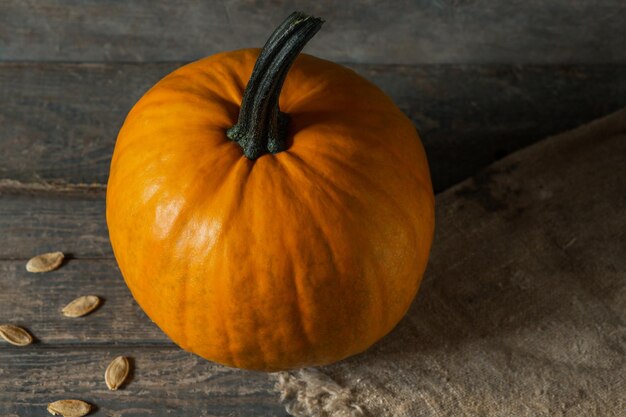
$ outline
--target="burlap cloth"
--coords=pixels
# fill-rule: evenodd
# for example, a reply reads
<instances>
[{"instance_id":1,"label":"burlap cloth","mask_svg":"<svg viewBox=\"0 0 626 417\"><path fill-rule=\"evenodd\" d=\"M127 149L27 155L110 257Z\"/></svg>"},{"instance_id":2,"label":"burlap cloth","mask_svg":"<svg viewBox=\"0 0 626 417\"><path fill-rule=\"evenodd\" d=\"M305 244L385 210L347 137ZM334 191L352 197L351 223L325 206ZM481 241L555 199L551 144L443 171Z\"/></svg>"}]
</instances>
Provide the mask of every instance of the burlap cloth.
<instances>
[{"instance_id":1,"label":"burlap cloth","mask_svg":"<svg viewBox=\"0 0 626 417\"><path fill-rule=\"evenodd\" d=\"M393 332L363 354L327 367L275 374L287 411L295 416L381 417L454 416L626 416L626 111L622 111L571 132L550 138L499 161L478 175L437 196L437 228L431 259L420 291L409 312Z\"/></svg>"}]
</instances>

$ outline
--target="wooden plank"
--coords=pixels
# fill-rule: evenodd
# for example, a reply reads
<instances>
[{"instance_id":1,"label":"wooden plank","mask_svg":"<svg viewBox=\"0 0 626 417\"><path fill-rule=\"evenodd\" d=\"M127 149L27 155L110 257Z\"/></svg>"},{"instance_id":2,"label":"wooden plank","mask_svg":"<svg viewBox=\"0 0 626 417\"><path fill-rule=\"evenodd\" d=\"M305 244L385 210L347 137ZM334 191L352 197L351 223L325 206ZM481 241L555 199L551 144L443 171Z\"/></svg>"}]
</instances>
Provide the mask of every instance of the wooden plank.
<instances>
[{"instance_id":1,"label":"wooden plank","mask_svg":"<svg viewBox=\"0 0 626 417\"><path fill-rule=\"evenodd\" d=\"M0 178L9 178L23 181L62 180L77 183L106 182L110 159L117 132L130 108L150 86L176 67L176 64L154 65L140 65L64 64L52 65L30 64L0 64L0 99L4 105L0 108L0 121L3 121L0 130Z\"/></svg>"},{"instance_id":2,"label":"wooden plank","mask_svg":"<svg viewBox=\"0 0 626 417\"><path fill-rule=\"evenodd\" d=\"M25 261L0 261L0 300L1 312L0 321L19 325L28 329L37 339L37 346L44 348L49 346L70 345L83 346L106 345L141 346L156 345L174 348L175 346L143 312L134 300L125 284L114 259L69 259L59 270L43 274L35 274L25 271ZM90 294L97 295L103 299L102 305L89 315L81 318L68 318L62 315L60 311L67 303L80 296Z\"/></svg>"},{"instance_id":3,"label":"wooden plank","mask_svg":"<svg viewBox=\"0 0 626 417\"><path fill-rule=\"evenodd\" d=\"M0 415L27 417L41 415L47 403L62 398L80 398L98 406L94 415L127 416L161 415L218 416L285 416L267 375L230 369L203 360L176 347L145 315L134 301L125 285L114 260L110 259L70 259L58 270L44 274L31 274L24 269L25 259L0 261L0 314L2 321L18 324L30 330L36 339L36 343L26 348L17 348L2 342L0 348ZM37 191L27 194L0 193L0 208L6 210L0 216L0 234L12 249L26 247L19 244L19 235L27 236L25 240L46 242L42 249L54 241L65 248L87 249L87 254L102 255L104 242L108 246L105 234L102 193L77 195L67 191L58 194L48 191ZM102 375L108 361L121 353L134 357L135 370L132 381L125 389L116 393L109 392L104 385ZM62 316L59 310L76 296L96 293L105 301L95 312L83 318L71 319ZM25 219L26 225L14 226Z\"/></svg>"},{"instance_id":4,"label":"wooden plank","mask_svg":"<svg viewBox=\"0 0 626 417\"><path fill-rule=\"evenodd\" d=\"M355 70L381 87L415 123L421 133L429 156L435 189L439 191L473 174L480 168L516 149L548 135L576 126L626 105L626 65L515 66L509 65L481 66L453 65L413 66L351 65ZM155 82L181 64L173 63L129 64L6 64L0 64L0 122L0 178L9 178L25 182L62 181L73 183L105 183L115 138L127 112L138 98Z\"/></svg>"},{"instance_id":5,"label":"wooden plank","mask_svg":"<svg viewBox=\"0 0 626 417\"><path fill-rule=\"evenodd\" d=\"M324 29L311 44L309 50L314 54L340 62L420 64L429 63L589 63L626 62L626 4L621 0L606 0L600 3L588 0L534 0L508 2L497 0L420 0L416 1L370 0L358 2L307 2L227 0L223 2L148 0L125 2L110 0L30 0L5 0L0 3L0 60L102 61L164 61L191 60L220 51L261 45L273 28L294 9L302 9L327 20Z\"/></svg>"},{"instance_id":6,"label":"wooden plank","mask_svg":"<svg viewBox=\"0 0 626 417\"><path fill-rule=\"evenodd\" d=\"M105 201L103 192L93 195L87 192L81 194L46 192L37 192L29 194L15 194L3 192L0 186L0 235L2 239L0 246L0 259L27 259L39 253L54 251L61 251L75 258L112 258L113 253L109 242L105 216Z\"/></svg>"},{"instance_id":7,"label":"wooden plank","mask_svg":"<svg viewBox=\"0 0 626 417\"><path fill-rule=\"evenodd\" d=\"M237 370L216 365L183 351L156 348L136 350L127 348L108 347L84 349L67 348L51 349L6 347L3 343L0 347L0 415L8 417L31 417L48 415L45 408L49 402L70 398L82 399L96 406L96 411L89 415L98 416L140 417L149 416L191 416L198 417L221 416L286 416L284 409L278 402L278 396L266 374ZM118 355L126 355L133 358L134 370L128 383L119 391L109 391L105 385L103 375L108 362Z\"/></svg>"},{"instance_id":8,"label":"wooden plank","mask_svg":"<svg viewBox=\"0 0 626 417\"><path fill-rule=\"evenodd\" d=\"M574 128L626 106L626 66L524 66L502 65L486 66L444 65L411 67L397 66L359 66L354 68L382 88L412 120L421 134L428 157L435 191L439 192L473 175L496 160L546 137Z\"/></svg>"}]
</instances>

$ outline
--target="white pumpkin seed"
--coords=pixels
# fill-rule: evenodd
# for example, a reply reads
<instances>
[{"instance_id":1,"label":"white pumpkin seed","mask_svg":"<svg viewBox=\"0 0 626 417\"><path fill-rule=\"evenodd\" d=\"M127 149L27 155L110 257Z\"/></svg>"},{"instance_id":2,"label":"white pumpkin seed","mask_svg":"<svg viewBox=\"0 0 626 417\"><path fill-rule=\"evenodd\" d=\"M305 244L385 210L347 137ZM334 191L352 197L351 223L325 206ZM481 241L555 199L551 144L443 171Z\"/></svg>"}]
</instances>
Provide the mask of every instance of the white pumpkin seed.
<instances>
[{"instance_id":1,"label":"white pumpkin seed","mask_svg":"<svg viewBox=\"0 0 626 417\"><path fill-rule=\"evenodd\" d=\"M129 362L127 358L123 356L118 356L109 364L105 372L105 380L107 387L111 390L116 390L123 385L128 376L130 368Z\"/></svg>"},{"instance_id":2,"label":"white pumpkin seed","mask_svg":"<svg viewBox=\"0 0 626 417\"><path fill-rule=\"evenodd\" d=\"M83 296L77 298L65 306L62 310L63 315L67 317L73 317L71 318L81 317L88 314L94 310L99 306L100 302L100 297L93 295L89 295Z\"/></svg>"},{"instance_id":3,"label":"white pumpkin seed","mask_svg":"<svg viewBox=\"0 0 626 417\"><path fill-rule=\"evenodd\" d=\"M25 346L31 344L33 341L33 337L24 329L20 327L9 324L0 325L0 335L3 339L12 344L18 346Z\"/></svg>"},{"instance_id":4,"label":"white pumpkin seed","mask_svg":"<svg viewBox=\"0 0 626 417\"><path fill-rule=\"evenodd\" d=\"M36 273L47 272L57 269L62 263L65 255L61 252L51 252L38 255L32 258L27 262L26 266L26 270L30 272Z\"/></svg>"},{"instance_id":5,"label":"white pumpkin seed","mask_svg":"<svg viewBox=\"0 0 626 417\"><path fill-rule=\"evenodd\" d=\"M70 400L61 400L48 404L47 411L53 415L60 415L64 417L81 417L87 415L91 410L91 406L90 404L80 400L68 399Z\"/></svg>"}]
</instances>

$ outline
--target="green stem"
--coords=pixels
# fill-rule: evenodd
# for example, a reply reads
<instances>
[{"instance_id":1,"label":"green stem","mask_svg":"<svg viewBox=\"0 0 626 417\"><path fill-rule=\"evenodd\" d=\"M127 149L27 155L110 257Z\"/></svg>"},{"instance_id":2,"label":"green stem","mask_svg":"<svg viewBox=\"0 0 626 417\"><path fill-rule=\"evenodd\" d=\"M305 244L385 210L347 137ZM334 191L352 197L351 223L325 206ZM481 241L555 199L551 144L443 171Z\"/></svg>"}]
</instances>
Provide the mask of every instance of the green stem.
<instances>
[{"instance_id":1,"label":"green stem","mask_svg":"<svg viewBox=\"0 0 626 417\"><path fill-rule=\"evenodd\" d=\"M228 138L238 143L241 147L245 156L253 161L266 153L277 153L286 149L289 118L287 114L280 111L279 106L279 97L286 76L293 62L308 41L315 35L324 21L299 12L294 12L274 31L261 51L245 90L237 123L227 131Z\"/></svg>"}]
</instances>

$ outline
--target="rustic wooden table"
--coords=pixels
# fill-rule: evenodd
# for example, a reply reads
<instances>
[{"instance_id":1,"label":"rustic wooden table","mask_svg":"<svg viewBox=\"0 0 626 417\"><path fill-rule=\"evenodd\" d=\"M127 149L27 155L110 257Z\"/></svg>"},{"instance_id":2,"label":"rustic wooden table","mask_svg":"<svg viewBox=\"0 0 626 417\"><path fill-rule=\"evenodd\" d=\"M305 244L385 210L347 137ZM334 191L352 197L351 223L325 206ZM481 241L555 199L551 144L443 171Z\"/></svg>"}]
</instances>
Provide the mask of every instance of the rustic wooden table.
<instances>
[{"instance_id":1,"label":"rustic wooden table","mask_svg":"<svg viewBox=\"0 0 626 417\"><path fill-rule=\"evenodd\" d=\"M230 369L208 362L178 348L145 315L134 301L123 281L109 246L104 214L104 191L101 187L78 190L31 187L12 187L5 182L0 190L0 259L0 322L17 324L31 331L37 342L27 347L18 347L2 342L0 346L0 416L46 416L46 404L59 399L79 398L97 406L94 415L121 416L171 415L206 416L286 416L272 382L265 374ZM129 382L122 390L110 392L104 382L104 371L110 360L119 355L132 357L134 371ZM68 255L67 261L56 271L40 274L29 273L24 269L27 258L34 254L58 249ZM105 301L100 308L88 316L72 319L63 316L59 310L75 297L95 293Z\"/></svg>"},{"instance_id":2,"label":"rustic wooden table","mask_svg":"<svg viewBox=\"0 0 626 417\"><path fill-rule=\"evenodd\" d=\"M157 80L185 62L218 51L262 44L272 27L297 6L288 2L260 2L254 7L237 0L219 2L139 2L47 0L0 1L0 283L0 322L17 324L30 330L38 341L27 348L0 343L0 416L46 416L46 404L57 399L78 398L96 405L95 416L285 416L271 379L264 374L228 369L198 358L174 346L135 304L121 277L108 242L104 213L108 168L116 133L132 104ZM547 135L571 128L626 105L626 80L623 19L626 7L620 0L607 1L601 9L591 1L553 1L548 15L537 1L513 7L496 0L474 2L422 1L409 10L394 1L334 4L311 1L309 11L328 20L324 30L307 51L345 64L382 87L418 126L429 154L435 187L439 191L472 174L495 159ZM118 354L133 357L133 375L124 390L108 392L102 376L107 363ZM70 256L60 270L44 274L30 274L23 268L29 256L57 249ZM68 319L59 310L76 296L96 293L106 301L96 312L84 318ZM520 25L499 17L515 15Z\"/></svg>"}]
</instances>

